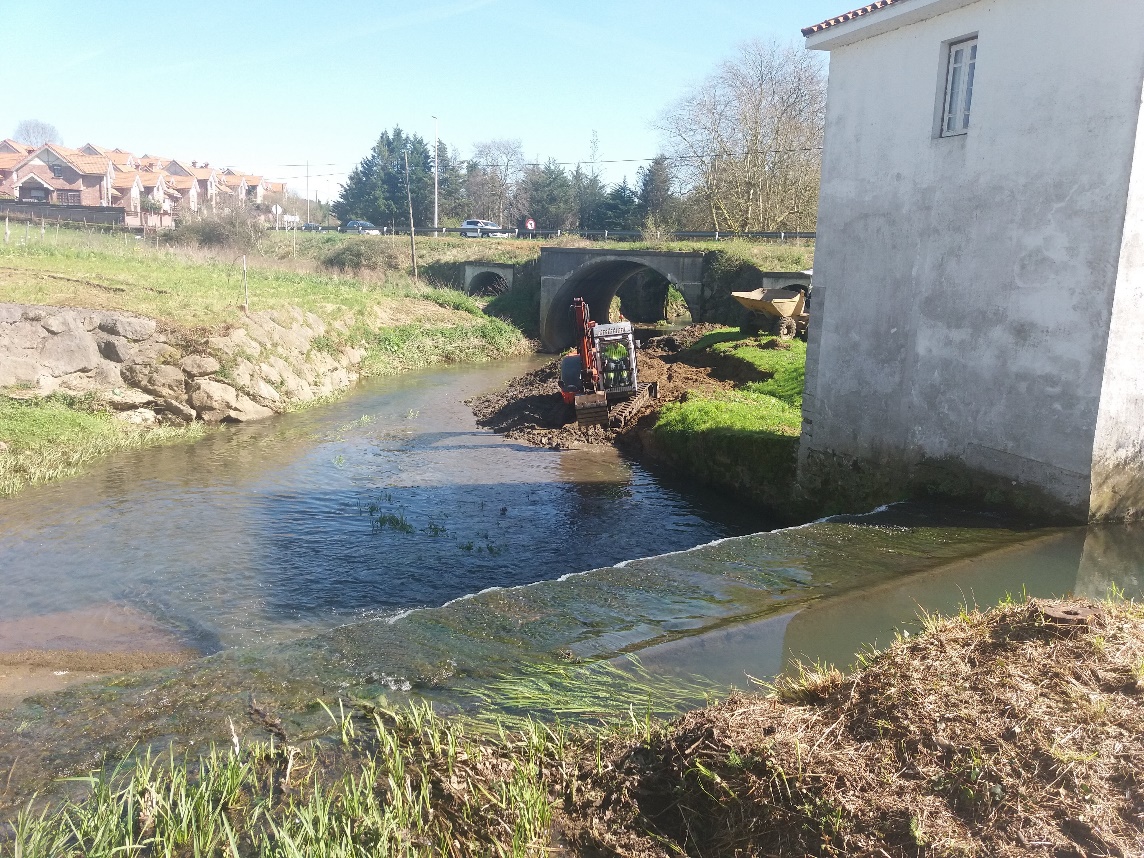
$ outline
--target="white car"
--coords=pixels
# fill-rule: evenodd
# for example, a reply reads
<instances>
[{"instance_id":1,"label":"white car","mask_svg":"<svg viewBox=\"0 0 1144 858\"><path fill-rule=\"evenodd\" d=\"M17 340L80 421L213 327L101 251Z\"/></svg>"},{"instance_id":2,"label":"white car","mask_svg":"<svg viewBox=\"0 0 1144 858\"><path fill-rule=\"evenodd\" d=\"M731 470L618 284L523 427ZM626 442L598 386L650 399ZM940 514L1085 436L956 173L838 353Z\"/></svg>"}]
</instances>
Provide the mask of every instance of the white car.
<instances>
[{"instance_id":1,"label":"white car","mask_svg":"<svg viewBox=\"0 0 1144 858\"><path fill-rule=\"evenodd\" d=\"M460 236L465 237L511 237L513 232L502 227L494 222L485 220L472 219L462 222Z\"/></svg>"}]
</instances>

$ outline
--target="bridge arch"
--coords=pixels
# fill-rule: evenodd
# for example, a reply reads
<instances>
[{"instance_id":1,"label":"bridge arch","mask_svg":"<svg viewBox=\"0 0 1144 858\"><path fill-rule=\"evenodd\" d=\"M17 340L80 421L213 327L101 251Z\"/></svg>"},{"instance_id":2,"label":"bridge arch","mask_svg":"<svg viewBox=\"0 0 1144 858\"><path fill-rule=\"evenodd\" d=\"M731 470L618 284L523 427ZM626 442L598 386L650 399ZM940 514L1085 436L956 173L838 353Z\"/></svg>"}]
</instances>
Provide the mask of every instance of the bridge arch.
<instances>
[{"instance_id":1,"label":"bridge arch","mask_svg":"<svg viewBox=\"0 0 1144 858\"><path fill-rule=\"evenodd\" d=\"M574 298L581 297L587 302L595 319L600 322L613 321L609 316L612 300L623 285L641 272L651 270L677 287L683 294L693 314L697 314L701 287L703 254L691 253L597 250L578 248L543 248L541 258L542 282L540 332L543 343L551 350L558 351L573 345L576 338L575 324L569 310Z\"/></svg>"}]
</instances>

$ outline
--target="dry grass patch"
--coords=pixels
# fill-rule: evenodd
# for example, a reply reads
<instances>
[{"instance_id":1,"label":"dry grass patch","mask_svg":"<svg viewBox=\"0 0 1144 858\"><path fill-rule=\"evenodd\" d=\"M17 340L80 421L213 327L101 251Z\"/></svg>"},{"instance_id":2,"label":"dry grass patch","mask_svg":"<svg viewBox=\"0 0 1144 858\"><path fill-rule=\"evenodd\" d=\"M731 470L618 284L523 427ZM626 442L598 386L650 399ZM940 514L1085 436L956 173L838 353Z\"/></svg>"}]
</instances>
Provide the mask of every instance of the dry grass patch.
<instances>
[{"instance_id":1,"label":"dry grass patch","mask_svg":"<svg viewBox=\"0 0 1144 858\"><path fill-rule=\"evenodd\" d=\"M928 618L926 633L861 660L866 665L849 677L829 668L804 668L800 678L778 682L771 697L738 696L685 717L649 744L630 748L611 762L612 776L602 778L599 819L586 819L587 840L623 855L1099 856L1144 855L1144 613L1138 606L1071 603L1092 616L1078 624L1054 617L1056 605L1034 602L948 619Z\"/></svg>"}]
</instances>

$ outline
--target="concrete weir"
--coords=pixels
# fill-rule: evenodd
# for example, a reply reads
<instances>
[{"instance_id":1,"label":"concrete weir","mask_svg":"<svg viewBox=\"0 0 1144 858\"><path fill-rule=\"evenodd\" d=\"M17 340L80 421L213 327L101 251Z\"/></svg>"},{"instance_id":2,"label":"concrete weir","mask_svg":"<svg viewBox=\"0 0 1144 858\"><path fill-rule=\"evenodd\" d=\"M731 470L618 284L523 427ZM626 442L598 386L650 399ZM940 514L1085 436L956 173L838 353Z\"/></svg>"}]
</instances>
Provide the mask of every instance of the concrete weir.
<instances>
[{"instance_id":1,"label":"concrete weir","mask_svg":"<svg viewBox=\"0 0 1144 858\"><path fill-rule=\"evenodd\" d=\"M685 252L544 247L541 251L540 333L544 346L555 351L568 347L576 341L573 322L568 310L574 298L581 297L587 301L596 321L607 322L610 304L622 285L641 272L652 271L664 278L682 293L694 317L699 318L704 262L704 254L700 252Z\"/></svg>"}]
</instances>

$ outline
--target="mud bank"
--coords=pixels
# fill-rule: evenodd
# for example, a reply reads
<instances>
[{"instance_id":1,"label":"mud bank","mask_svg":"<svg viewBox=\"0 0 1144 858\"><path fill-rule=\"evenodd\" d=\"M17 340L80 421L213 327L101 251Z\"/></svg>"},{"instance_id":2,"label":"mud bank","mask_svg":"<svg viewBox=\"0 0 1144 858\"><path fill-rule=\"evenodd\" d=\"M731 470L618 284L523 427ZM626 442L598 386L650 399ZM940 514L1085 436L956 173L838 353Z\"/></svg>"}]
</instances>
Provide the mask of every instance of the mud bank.
<instances>
[{"instance_id":1,"label":"mud bank","mask_svg":"<svg viewBox=\"0 0 1144 858\"><path fill-rule=\"evenodd\" d=\"M31 696L54 693L67 687L111 675L182 664L202 656L202 652L142 612L118 605L107 604L79 610L63 611L15 620L0 621L0 710L13 707Z\"/></svg>"},{"instance_id":2,"label":"mud bank","mask_svg":"<svg viewBox=\"0 0 1144 858\"><path fill-rule=\"evenodd\" d=\"M677 401L692 392L732 389L735 384L729 379L735 370L718 372L715 364L704 366L704 358L680 356L681 350L697 342L703 335L719 329L718 325L703 324L691 326L671 335L649 340L639 352L639 376L641 382L658 382L660 399L649 404L622 429L604 429L600 427L581 427L576 424L574 410L565 404L559 395L558 386L560 357L540 368L510 381L505 387L468 400L479 425L518 441L553 449L571 449L593 445L620 445L633 438L636 424L641 418L656 413L663 403Z\"/></svg>"},{"instance_id":3,"label":"mud bank","mask_svg":"<svg viewBox=\"0 0 1144 858\"><path fill-rule=\"evenodd\" d=\"M754 428L716 419L703 425L665 418L667 414L703 410L726 413L755 411L759 403L751 391L774 380L775 374L758 355L790 353L792 345L766 336L757 340L713 324L697 324L666 336L649 339L639 353L640 381L658 383L660 398L649 403L622 428L579 427L573 411L558 396L559 359L516 379L500 389L468 401L480 425L518 441L542 447L568 449L596 445L613 445L639 460L664 465L695 480L731 491L734 495L777 514L786 523L813 517L809 504L796 499L795 476L798 430L776 431L760 422ZM794 397L801 398L801 368Z\"/></svg>"}]
</instances>

